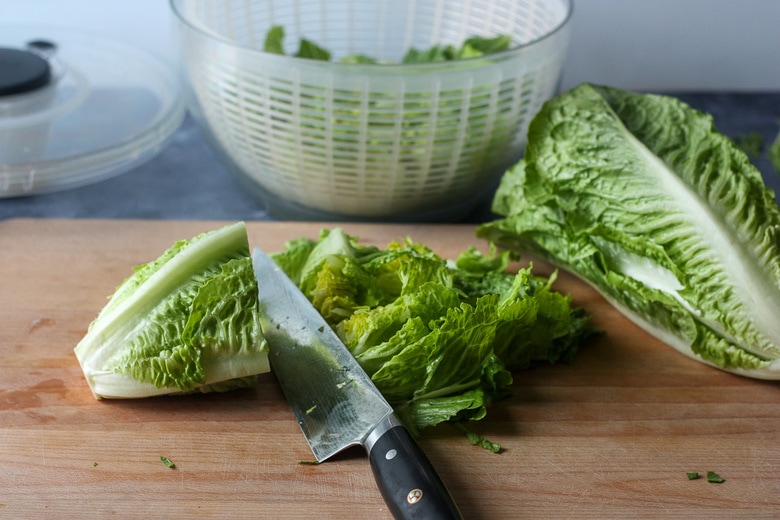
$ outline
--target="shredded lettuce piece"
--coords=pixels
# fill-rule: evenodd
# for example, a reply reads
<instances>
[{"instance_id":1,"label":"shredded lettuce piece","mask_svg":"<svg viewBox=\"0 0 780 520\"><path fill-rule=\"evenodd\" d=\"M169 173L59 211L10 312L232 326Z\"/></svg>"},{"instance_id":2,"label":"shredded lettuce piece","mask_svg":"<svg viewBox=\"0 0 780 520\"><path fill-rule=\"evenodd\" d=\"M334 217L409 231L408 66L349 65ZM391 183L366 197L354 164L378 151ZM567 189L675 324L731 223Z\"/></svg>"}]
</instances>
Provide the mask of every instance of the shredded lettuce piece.
<instances>
[{"instance_id":1,"label":"shredded lettuce piece","mask_svg":"<svg viewBox=\"0 0 780 520\"><path fill-rule=\"evenodd\" d=\"M494 453L498 453L502 450L499 444L492 442L480 435L468 429L461 423L456 423L455 425L459 430L463 432L473 445L481 447Z\"/></svg>"},{"instance_id":2,"label":"shredded lettuce piece","mask_svg":"<svg viewBox=\"0 0 780 520\"><path fill-rule=\"evenodd\" d=\"M505 175L493 203L493 211L505 217L479 226L478 236L517 251L533 251L591 283L620 310L644 328L678 350L706 363L750 377L780 379L780 226L780 210L757 169L734 143L715 129L712 118L671 97L628 92L601 86L584 84L547 102L530 124L525 157Z\"/></svg>"},{"instance_id":3,"label":"shredded lettuce piece","mask_svg":"<svg viewBox=\"0 0 780 520\"><path fill-rule=\"evenodd\" d=\"M288 242L283 251L271 255L328 321L384 395L410 427L418 431L440 423L481 420L492 402L506 396L513 380L511 372L540 363L571 362L583 341L592 333L583 309L572 307L570 298L552 290L554 278L546 279L532 275L530 266L516 274L505 272L511 255L493 250L487 257L472 247L453 262L442 259L425 246L408 238L403 242L393 242L384 249L362 245L338 228L323 230L316 241L298 239Z\"/></svg>"},{"instance_id":4,"label":"shredded lettuce piece","mask_svg":"<svg viewBox=\"0 0 780 520\"><path fill-rule=\"evenodd\" d=\"M191 240L179 240L156 260L135 268L134 273L121 284L90 326L88 332L74 350L95 398L134 398L173 393L222 391L255 385L257 374L269 371L267 347L258 323L257 285L250 256L245 225L241 222L197 236Z\"/></svg>"}]
</instances>

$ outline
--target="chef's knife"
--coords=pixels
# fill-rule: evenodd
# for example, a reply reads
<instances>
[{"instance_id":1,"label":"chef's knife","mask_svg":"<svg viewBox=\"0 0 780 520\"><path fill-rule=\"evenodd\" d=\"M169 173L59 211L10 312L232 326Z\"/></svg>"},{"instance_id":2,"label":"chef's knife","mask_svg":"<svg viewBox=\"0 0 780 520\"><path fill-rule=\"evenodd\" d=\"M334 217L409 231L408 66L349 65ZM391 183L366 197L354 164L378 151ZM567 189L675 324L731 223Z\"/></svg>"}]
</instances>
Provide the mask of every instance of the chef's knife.
<instances>
[{"instance_id":1,"label":"chef's knife","mask_svg":"<svg viewBox=\"0 0 780 520\"><path fill-rule=\"evenodd\" d=\"M394 517L401 519L458 519L460 515L454 502L432 465L396 416L390 406L337 335L283 270L259 248L255 248L253 255L254 270L258 281L261 326L269 347L269 356L273 370L316 459L321 462L350 446L361 445L365 448L379 489Z\"/></svg>"}]
</instances>

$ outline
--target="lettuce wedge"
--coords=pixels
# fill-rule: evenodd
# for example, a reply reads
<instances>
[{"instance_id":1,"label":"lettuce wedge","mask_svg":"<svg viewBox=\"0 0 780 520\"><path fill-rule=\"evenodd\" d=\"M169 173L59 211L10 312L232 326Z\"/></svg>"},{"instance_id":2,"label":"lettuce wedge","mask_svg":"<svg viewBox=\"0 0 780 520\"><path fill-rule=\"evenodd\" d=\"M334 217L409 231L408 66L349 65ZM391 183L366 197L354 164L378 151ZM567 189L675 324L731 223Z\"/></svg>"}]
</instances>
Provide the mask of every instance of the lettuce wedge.
<instances>
[{"instance_id":1,"label":"lettuce wedge","mask_svg":"<svg viewBox=\"0 0 780 520\"><path fill-rule=\"evenodd\" d=\"M165 394L214 391L253 386L256 375L270 370L267 345L261 333L258 320L257 284L252 265L244 222L240 222L185 240L178 241L157 259L135 268L135 272L120 285L90 326L86 335L74 349L88 384L96 398L138 398Z\"/></svg>"},{"instance_id":2,"label":"lettuce wedge","mask_svg":"<svg viewBox=\"0 0 780 520\"><path fill-rule=\"evenodd\" d=\"M531 250L589 282L623 313L658 338L691 357L726 370L757 378L780 380L780 210L760 174L734 142L716 130L712 118L671 97L627 92L602 86L584 84L547 102L530 124L525 157L505 175L493 201L493 210L504 217L478 227L478 236L516 250Z\"/></svg>"}]
</instances>

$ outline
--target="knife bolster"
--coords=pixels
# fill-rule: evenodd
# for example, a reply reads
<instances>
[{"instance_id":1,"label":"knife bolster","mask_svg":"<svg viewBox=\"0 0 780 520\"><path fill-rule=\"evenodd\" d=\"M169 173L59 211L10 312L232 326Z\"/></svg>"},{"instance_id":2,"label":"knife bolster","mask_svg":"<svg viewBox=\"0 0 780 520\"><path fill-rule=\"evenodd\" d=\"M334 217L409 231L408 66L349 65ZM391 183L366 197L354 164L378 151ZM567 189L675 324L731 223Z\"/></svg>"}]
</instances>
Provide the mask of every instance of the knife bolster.
<instances>
[{"instance_id":1,"label":"knife bolster","mask_svg":"<svg viewBox=\"0 0 780 520\"><path fill-rule=\"evenodd\" d=\"M368 435L363 443L363 445L369 455L370 455L373 448L379 438L391 429L399 426L403 427L403 425L394 413L391 413L383 419Z\"/></svg>"}]
</instances>

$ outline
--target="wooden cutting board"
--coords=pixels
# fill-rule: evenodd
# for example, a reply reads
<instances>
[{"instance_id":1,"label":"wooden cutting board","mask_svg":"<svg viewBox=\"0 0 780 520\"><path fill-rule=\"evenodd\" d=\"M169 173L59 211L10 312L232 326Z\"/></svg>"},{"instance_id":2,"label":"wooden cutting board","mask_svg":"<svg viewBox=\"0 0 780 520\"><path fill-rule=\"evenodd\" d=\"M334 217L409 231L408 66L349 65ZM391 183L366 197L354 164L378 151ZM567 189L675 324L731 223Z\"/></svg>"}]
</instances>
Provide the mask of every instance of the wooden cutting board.
<instances>
[{"instance_id":1,"label":"wooden cutting board","mask_svg":"<svg viewBox=\"0 0 780 520\"><path fill-rule=\"evenodd\" d=\"M97 402L91 395L72 350L115 288L137 264L154 259L175 241L224 225L217 222L54 220L0 221L0 517L5 518L271 518L385 519L390 517L374 483L365 457L360 449L349 450L322 465L301 465L313 458L272 374L264 375L257 390L211 395ZM734 376L693 361L652 338L617 313L588 286L563 273L556 284L558 291L572 294L576 305L584 306L605 334L586 344L572 365L545 366L515 374L514 396L493 405L487 418L472 428L505 448L499 455L474 447L455 429L447 424L425 432L419 442L450 487L466 519L548 518L775 517L780 514L780 384ZM487 249L469 225L390 225L342 224L345 231L377 246L409 235L450 259L472 244ZM275 252L289 239L304 236L315 238L325 223L248 223L251 244ZM686 473L714 471L727 480L722 485L687 479ZM549 275L550 267L536 260L535 272ZM175 470L163 465L161 455L175 462Z\"/></svg>"}]
</instances>

